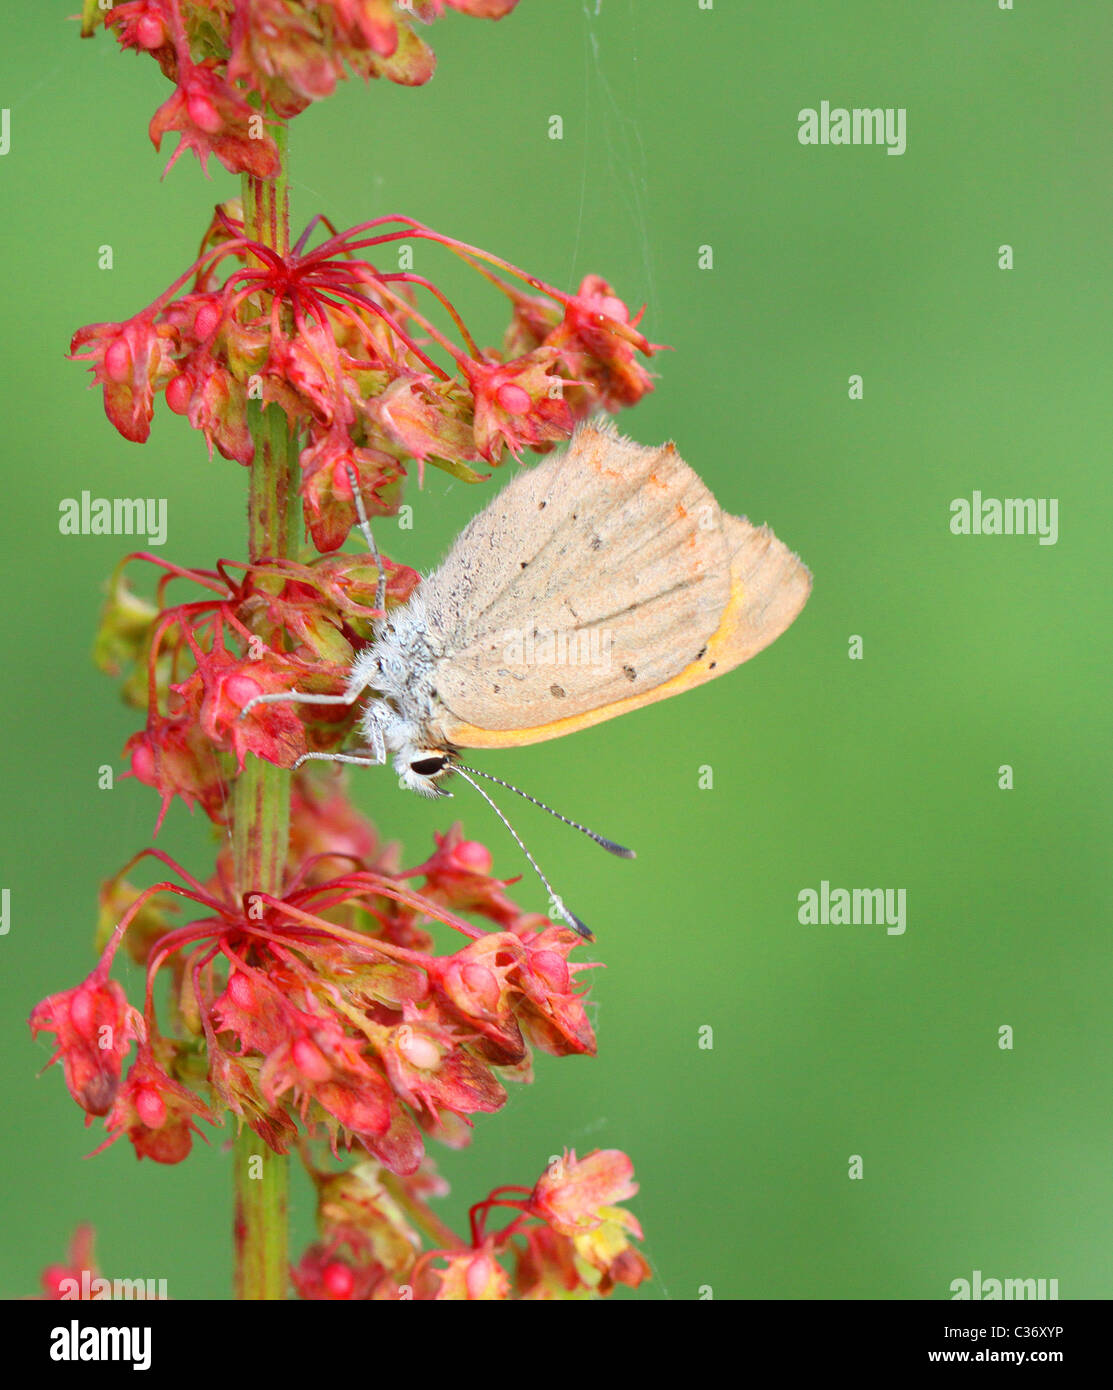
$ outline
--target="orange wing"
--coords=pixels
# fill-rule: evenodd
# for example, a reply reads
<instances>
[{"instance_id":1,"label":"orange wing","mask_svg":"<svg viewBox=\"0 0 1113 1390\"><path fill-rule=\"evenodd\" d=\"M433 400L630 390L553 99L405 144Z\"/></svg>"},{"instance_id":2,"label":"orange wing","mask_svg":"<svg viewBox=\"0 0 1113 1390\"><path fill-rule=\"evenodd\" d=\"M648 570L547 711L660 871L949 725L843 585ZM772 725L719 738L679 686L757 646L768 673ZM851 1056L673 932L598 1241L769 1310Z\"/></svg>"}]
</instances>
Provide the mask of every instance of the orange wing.
<instances>
[{"instance_id":1,"label":"orange wing","mask_svg":"<svg viewBox=\"0 0 1113 1390\"><path fill-rule=\"evenodd\" d=\"M811 574L798 557L779 541L767 526L755 527L747 519L721 514L730 556L730 595L720 621L700 657L656 687L571 716L531 728L504 731L485 729L454 720L447 710L440 724L450 744L466 748L499 748L526 745L571 733L698 686L749 660L784 632L800 612L811 589Z\"/></svg>"}]
</instances>

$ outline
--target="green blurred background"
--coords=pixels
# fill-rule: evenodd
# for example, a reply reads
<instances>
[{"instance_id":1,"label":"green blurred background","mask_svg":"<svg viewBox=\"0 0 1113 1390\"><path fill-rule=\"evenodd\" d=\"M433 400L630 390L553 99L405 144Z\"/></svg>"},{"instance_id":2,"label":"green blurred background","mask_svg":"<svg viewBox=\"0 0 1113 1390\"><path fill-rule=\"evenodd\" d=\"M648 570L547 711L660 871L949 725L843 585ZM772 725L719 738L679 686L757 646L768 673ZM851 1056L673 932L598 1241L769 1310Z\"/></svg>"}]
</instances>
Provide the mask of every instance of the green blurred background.
<instances>
[{"instance_id":1,"label":"green blurred background","mask_svg":"<svg viewBox=\"0 0 1113 1390\"><path fill-rule=\"evenodd\" d=\"M633 1157L654 1279L643 1298L945 1298L956 1277L1057 1277L1062 1298L1111 1295L1109 827L1110 72L1113 14L1108 5L972 1L828 4L684 0L528 1L498 25L451 15L429 31L440 69L427 89L352 82L293 123L293 223L326 211L338 226L401 211L501 254L565 288L602 272L671 351L656 358L657 391L620 423L645 443L672 436L727 509L770 522L814 569L815 594L790 633L756 661L711 686L555 743L481 757L483 765L640 851L634 864L616 862L530 807L512 810L535 855L598 935L591 995L599 1058L539 1059L537 1080L479 1123L468 1152L439 1151L451 1221L498 1183L529 1183L561 1148L621 1147ZM217 457L160 405L147 447L120 440L64 350L77 325L134 314L190 261L213 204L239 188L214 160L209 181L186 156L164 181L145 126L169 89L153 63L77 37L70 0L7 14L0 101L11 109L11 150L0 162L5 313L3 551L6 562L2 884L10 889L10 932L0 940L5 1089L0 1294L30 1294L79 1221L93 1221L106 1273L168 1278L172 1298L229 1294L231 1184L222 1131L178 1168L137 1162L127 1141L88 1161L102 1128L88 1130L25 1023L33 1002L88 973L98 883L151 838L156 796L130 780L100 792L96 775L139 722L88 656L106 577L129 539L59 535L58 501L81 493L168 498L168 558L194 565L244 553L244 470ZM386 549L427 569L500 479L471 489L432 471L408 533L380 524ZM796 112L822 102L908 108L908 152L799 145ZM1061 539L952 537L948 504L978 488L987 496L1058 497ZM907 889L909 929L799 925L797 893L821 882ZM354 782L355 800L417 861L451 817L371 771ZM502 336L503 305L452 258L419 247L417 264L456 299L483 343ZM157 843L199 873L212 861L209 825L176 802ZM462 793L452 807L508 877L524 865L486 807ZM294 1187L294 1251L312 1236L312 1202L304 1183ZM520 900L543 909L539 887L523 879ZM998 790L1000 765L1014 767L1015 789ZM1015 270L997 269L1003 243L1014 247ZM97 269L100 245L113 246L114 270ZM864 399L848 399L850 374L864 376Z\"/></svg>"}]
</instances>

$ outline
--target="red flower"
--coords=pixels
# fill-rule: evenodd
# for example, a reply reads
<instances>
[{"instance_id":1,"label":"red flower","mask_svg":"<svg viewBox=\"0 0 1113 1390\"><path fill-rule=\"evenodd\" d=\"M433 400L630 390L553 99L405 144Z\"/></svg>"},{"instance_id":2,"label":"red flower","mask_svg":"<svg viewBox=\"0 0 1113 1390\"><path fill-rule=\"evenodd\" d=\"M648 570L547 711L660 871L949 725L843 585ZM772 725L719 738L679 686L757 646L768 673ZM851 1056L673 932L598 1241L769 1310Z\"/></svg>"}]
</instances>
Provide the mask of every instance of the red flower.
<instances>
[{"instance_id":1,"label":"red flower","mask_svg":"<svg viewBox=\"0 0 1113 1390\"><path fill-rule=\"evenodd\" d=\"M33 1037L41 1030L56 1033L58 1047L49 1064L62 1059L66 1085L74 1099L90 1115L105 1115L113 1105L119 1086L123 1063L132 1040L140 1036L136 1013L128 1004L121 985L107 978L107 970L99 967L80 986L47 997L34 1008L29 1021Z\"/></svg>"},{"instance_id":2,"label":"red flower","mask_svg":"<svg viewBox=\"0 0 1113 1390\"><path fill-rule=\"evenodd\" d=\"M182 1161L192 1149L192 1132L197 1132L192 1117L199 1116L214 1124L216 1120L209 1109L188 1089L170 1078L155 1062L150 1052L141 1049L105 1123L111 1137L104 1143L109 1144L126 1132L139 1158L148 1157L159 1163L172 1164Z\"/></svg>"},{"instance_id":3,"label":"red flower","mask_svg":"<svg viewBox=\"0 0 1113 1390\"><path fill-rule=\"evenodd\" d=\"M118 41L122 47L155 53L168 47L171 27L167 19L167 0L128 0L114 7L109 21L116 27ZM168 50L167 58L172 57L172 50Z\"/></svg>"},{"instance_id":4,"label":"red flower","mask_svg":"<svg viewBox=\"0 0 1113 1390\"><path fill-rule=\"evenodd\" d=\"M572 378L609 412L633 404L653 388L651 375L636 360L636 351L647 355L657 350L636 327L640 314L631 320L628 308L607 282L597 275L588 275L583 280L576 296L566 299L564 321L545 341L556 348Z\"/></svg>"},{"instance_id":5,"label":"red flower","mask_svg":"<svg viewBox=\"0 0 1113 1390\"><path fill-rule=\"evenodd\" d=\"M156 149L160 149L163 136L170 131L181 131L180 141L167 166L167 172L186 149L193 149L205 171L211 153L232 173L246 173L258 178L274 178L280 167L277 147L270 135L253 136L252 129L253 118L261 127L262 118L246 97L221 75L221 65L216 58L194 65L179 48L177 86L150 121L149 134Z\"/></svg>"},{"instance_id":6,"label":"red flower","mask_svg":"<svg viewBox=\"0 0 1113 1390\"><path fill-rule=\"evenodd\" d=\"M131 776L161 791L164 811L171 797L180 795L191 805L198 800L213 820L222 821L231 768L222 768L221 750L234 754L239 764L249 751L280 765L290 765L307 747L317 751L340 746L357 712L339 705L302 712L287 704L257 704L244 719L241 712L257 694L282 693L296 687L332 694L344 689L354 654L371 636L376 611L378 571L372 559L361 554L322 558L309 565L275 558L244 566L242 578L234 579L232 562L221 562L216 571L186 570L147 554L135 556L165 570L157 595L161 604L170 577L188 578L208 591L209 597L170 608L137 600L118 569L102 618L95 651L99 666L115 675L135 662L123 685L126 700L150 710L146 730L131 737L125 749L132 759ZM388 606L408 598L419 578L411 568L390 561L386 566ZM197 669L173 685L172 677L190 663Z\"/></svg>"},{"instance_id":7,"label":"red flower","mask_svg":"<svg viewBox=\"0 0 1113 1390\"><path fill-rule=\"evenodd\" d=\"M334 1148L358 1142L395 1173L414 1173L424 1156L421 1128L450 1144L466 1143L470 1115L499 1109L506 1095L493 1067L510 1067L513 1079L529 1079L523 1028L551 1052L590 1051L594 1045L566 956L578 938L561 927L480 935L461 951L442 959L422 947L394 945L396 914L440 916L472 937L475 930L405 885L418 871L400 872L325 852L344 869L335 879L315 875L312 858L298 865L284 899L253 892L238 900L227 892L224 860L209 889L184 875L185 888L166 882L118 896L123 913L105 948L101 974L131 927L140 932L139 955L147 963L148 1035L160 1037L151 1002L154 975L171 962L181 1025L208 1045L208 1081L221 1100L281 1152L297 1130L289 1110L299 1113L309 1133L325 1130ZM210 1112L142 1050L108 1120L110 1135L127 1129L139 1153L172 1163L189 1151L190 1115ZM455 837L443 839L437 853L482 901L487 895L480 869L491 862L485 847ZM146 927L147 902L171 894L194 900L214 915L175 928L160 914ZM69 1025L70 1013L50 1000L34 1014L33 1027ZM63 1053L88 1069L83 1037L65 1035ZM222 984L214 982L211 963L218 954L227 971ZM117 985L103 991L117 1012L125 1006ZM111 1086L100 1099L102 1114L111 1098ZM83 1073L74 1094L89 1086ZM174 861L148 851L173 869Z\"/></svg>"},{"instance_id":8,"label":"red flower","mask_svg":"<svg viewBox=\"0 0 1113 1390\"><path fill-rule=\"evenodd\" d=\"M511 1290L509 1277L496 1260L492 1241L487 1241L478 1248L459 1251L432 1251L422 1257L415 1275L415 1296L420 1299L441 1301L448 1300L491 1301L509 1299ZM433 1260L443 1261L443 1267L434 1267Z\"/></svg>"},{"instance_id":9,"label":"red flower","mask_svg":"<svg viewBox=\"0 0 1113 1390\"><path fill-rule=\"evenodd\" d=\"M504 445L517 457L527 448L544 450L557 441L568 437L574 429L575 418L563 395L563 380L554 369L562 354L557 347L542 347L521 358L505 363L466 363L465 368L475 401L474 433L479 454L492 463L500 462Z\"/></svg>"},{"instance_id":10,"label":"red flower","mask_svg":"<svg viewBox=\"0 0 1113 1390\"><path fill-rule=\"evenodd\" d=\"M362 1241L339 1236L330 1241L311 1245L290 1274L300 1299L316 1301L363 1301L397 1296L397 1285L387 1277L384 1268L374 1261L363 1258ZM346 1256L340 1252L346 1243L354 1247L351 1254Z\"/></svg>"},{"instance_id":11,"label":"red flower","mask_svg":"<svg viewBox=\"0 0 1113 1390\"><path fill-rule=\"evenodd\" d=\"M529 935L524 941L525 955L515 977L525 998L518 1011L520 1020L532 1042L550 1054L559 1056L574 1053L595 1054L595 1039L580 996L572 987L575 973L589 967L569 964L567 957L579 939L565 927L548 924L540 931Z\"/></svg>"},{"instance_id":12,"label":"red flower","mask_svg":"<svg viewBox=\"0 0 1113 1390\"><path fill-rule=\"evenodd\" d=\"M360 492L369 516L389 514L398 508L399 484L404 470L395 458L381 450L354 446L346 429L338 427L320 433L301 453L306 524L315 546L323 553L339 549L358 519L348 468L354 469L360 484Z\"/></svg>"},{"instance_id":13,"label":"red flower","mask_svg":"<svg viewBox=\"0 0 1113 1390\"><path fill-rule=\"evenodd\" d=\"M641 1227L631 1213L613 1204L631 1198L637 1191L630 1159L618 1150L596 1151L579 1161L573 1151L567 1151L535 1185L528 1208L560 1235L571 1239L584 1281L606 1294L617 1282L635 1287L651 1275L648 1263L630 1243L630 1236L642 1239Z\"/></svg>"},{"instance_id":14,"label":"red flower","mask_svg":"<svg viewBox=\"0 0 1113 1390\"><path fill-rule=\"evenodd\" d=\"M528 295L511 285L504 285L503 289L513 305L511 321L504 336L502 356L507 360L526 356L544 344L561 322L563 316L560 306L549 296Z\"/></svg>"},{"instance_id":15,"label":"red flower","mask_svg":"<svg viewBox=\"0 0 1113 1390\"><path fill-rule=\"evenodd\" d=\"M319 0L311 5L294 0L255 0L218 5L209 0L127 0L107 10L86 2L82 33L88 36L99 22L114 29L122 47L151 53L177 89L152 122L151 133L156 145L167 128L184 132L180 149L193 148L203 164L213 152L230 171L271 177L278 156L270 138L250 126L249 92L282 117L294 116L310 102L327 97L349 70L363 78L381 77L405 85L421 85L431 78L436 63L432 51L414 32L413 21L429 24L449 7L469 16L497 19L511 12L518 0L408 0L403 6L388 0ZM196 53L209 55L199 64L192 61Z\"/></svg>"},{"instance_id":16,"label":"red flower","mask_svg":"<svg viewBox=\"0 0 1113 1390\"><path fill-rule=\"evenodd\" d=\"M596 1229L605 1218L603 1210L635 1195L638 1189L633 1179L633 1165L625 1154L617 1150L597 1151L578 1161L573 1149L554 1163L538 1181L532 1193L531 1210L560 1234L571 1236Z\"/></svg>"},{"instance_id":17,"label":"red flower","mask_svg":"<svg viewBox=\"0 0 1113 1390\"><path fill-rule=\"evenodd\" d=\"M515 1293L500 1255L515 1254L522 1298L594 1296L649 1272L630 1240L641 1234L632 1215L612 1204L634 1192L629 1161L619 1154L567 1157L533 1189L499 1188L472 1212L472 1245L460 1244L424 1204L445 1188L423 1168L424 1132L453 1147L468 1142L471 1115L495 1110L505 1102L503 1079L529 1080L525 1033L553 1052L590 1051L594 1045L568 959L576 934L520 913L489 874L491 854L453 828L426 866L400 873L361 819L338 799L335 782L322 800L305 786L294 799L295 821L306 816L303 844L332 824L347 836L346 850L326 839L322 852L293 860L285 896L231 892L228 854L207 886L192 879L159 851L144 851L182 877L136 892L118 876L110 896L120 914L95 975L84 986L44 1001L32 1015L32 1027L56 1030L71 1089L81 1102L107 1114L105 1147L126 1133L138 1155L169 1165L188 1156L200 1117L214 1124L217 1117L191 1086L206 1079L212 1096L279 1153L289 1152L300 1134L328 1137L333 1153L359 1143L377 1165L351 1174L316 1175L322 1238L293 1273L303 1297L329 1299L449 1298L506 1299ZM141 934L134 954L147 965L146 1011L142 1023L106 975L113 955L132 929ZM482 935L407 882L423 875L453 897L506 912L514 929ZM438 917L472 939L461 951L440 958L423 945L396 945L396 919L415 921ZM154 1012L155 976L168 965L180 1039L164 1039ZM177 895L212 915L173 926L163 906ZM105 1018L115 1019L116 1052L90 1053L91 1029ZM119 1027L140 1039L139 1054L123 1082ZM486 1234L487 1215L504 1206L516 1213L501 1233ZM441 1248L421 1255L418 1229L430 1234ZM532 1234L538 1221L551 1228L554 1239Z\"/></svg>"},{"instance_id":18,"label":"red flower","mask_svg":"<svg viewBox=\"0 0 1113 1390\"><path fill-rule=\"evenodd\" d=\"M403 1010L404 1022L390 1031L381 1055L388 1079L396 1093L419 1112L424 1110L435 1116L442 1108L461 1115L477 1112L494 1112L505 1102L506 1094L488 1066L464 1050L460 1043L466 1041L430 1016L409 1004Z\"/></svg>"},{"instance_id":19,"label":"red flower","mask_svg":"<svg viewBox=\"0 0 1113 1390\"><path fill-rule=\"evenodd\" d=\"M124 746L131 759L130 775L161 792L162 805L155 827L157 833L173 795L181 796L189 807L199 801L209 818L218 822L223 819L227 792L227 785L212 747L195 721L188 717L167 718L156 715L148 722L147 728L132 735Z\"/></svg>"},{"instance_id":20,"label":"red flower","mask_svg":"<svg viewBox=\"0 0 1113 1390\"><path fill-rule=\"evenodd\" d=\"M445 835L433 832L438 849L430 859L412 871L413 876L421 874L426 878L424 892L426 896L456 911L477 913L505 928L512 928L521 918L521 909L506 895L504 882L490 876L491 856L485 847L476 842L464 841L460 824L456 822Z\"/></svg>"},{"instance_id":21,"label":"red flower","mask_svg":"<svg viewBox=\"0 0 1113 1390\"><path fill-rule=\"evenodd\" d=\"M156 326L148 315L142 314L126 323L104 323L89 325L77 331L71 342L71 356L77 356L79 349L89 347L80 359L91 364L94 382L103 384L105 413L124 438L142 444L149 438L155 392L164 388L174 375L173 334L165 325Z\"/></svg>"},{"instance_id":22,"label":"red flower","mask_svg":"<svg viewBox=\"0 0 1113 1390\"><path fill-rule=\"evenodd\" d=\"M213 746L232 751L241 772L248 752L281 766L291 766L306 749L305 726L290 706L279 703L257 705L244 720L240 716L245 706L259 695L289 691L297 682L297 671L269 649L260 660L240 661L221 646L207 653L198 652L198 669L188 680L171 688L181 697L183 715L196 724Z\"/></svg>"},{"instance_id":23,"label":"red flower","mask_svg":"<svg viewBox=\"0 0 1113 1390\"><path fill-rule=\"evenodd\" d=\"M401 1282L407 1281L416 1255L421 1248L421 1238L399 1201L387 1190L381 1170L374 1163L361 1163L351 1170L331 1173L309 1170L317 1190L318 1220L323 1236L328 1237L333 1249L338 1242L345 1243L360 1263L372 1262ZM406 1203L420 1203L424 1195L444 1193L447 1185L431 1183L427 1173L394 1180Z\"/></svg>"},{"instance_id":24,"label":"red flower","mask_svg":"<svg viewBox=\"0 0 1113 1390\"><path fill-rule=\"evenodd\" d=\"M248 466L254 459L254 441L247 425L247 395L243 384L230 372L205 355L190 361L168 388L168 404L178 412L186 414L192 427L204 434L211 452L214 446L222 456Z\"/></svg>"},{"instance_id":25,"label":"red flower","mask_svg":"<svg viewBox=\"0 0 1113 1390\"><path fill-rule=\"evenodd\" d=\"M260 972L232 969L223 992L212 1001L211 1016L216 1029L233 1033L245 1051L251 1051L266 1055L274 1053L283 1046L296 1023L282 987L289 983L276 973L273 979L269 979Z\"/></svg>"},{"instance_id":26,"label":"red flower","mask_svg":"<svg viewBox=\"0 0 1113 1390\"><path fill-rule=\"evenodd\" d=\"M427 377L414 376L409 379L399 378L367 407L369 415L381 425L387 436L418 462L420 478L421 467L428 460L453 463L450 470L469 481L478 476L464 465L464 461L478 458L473 432L469 425L462 393L451 385L444 387Z\"/></svg>"},{"instance_id":27,"label":"red flower","mask_svg":"<svg viewBox=\"0 0 1113 1390\"><path fill-rule=\"evenodd\" d=\"M217 1047L210 1056L209 1079L215 1093L234 1114L245 1122L276 1153L286 1155L298 1134L297 1125L281 1105L268 1106L258 1093L257 1077L233 1056Z\"/></svg>"},{"instance_id":28,"label":"red flower","mask_svg":"<svg viewBox=\"0 0 1113 1390\"><path fill-rule=\"evenodd\" d=\"M561 1235L548 1226L536 1226L524 1231L524 1247L515 1247L516 1260L515 1283L520 1298L531 1301L565 1299L590 1296L590 1289L582 1280L577 1264L575 1247L569 1238Z\"/></svg>"},{"instance_id":29,"label":"red flower","mask_svg":"<svg viewBox=\"0 0 1113 1390\"><path fill-rule=\"evenodd\" d=\"M336 1018L315 1017L292 1009L286 1011L286 1034L282 1042L268 1053L259 1076L260 1092L272 1104L290 1090L304 1114L312 1098L350 1134L377 1140L387 1135L395 1119L395 1099L384 1078L364 1058L360 1043L346 1033Z\"/></svg>"},{"instance_id":30,"label":"red flower","mask_svg":"<svg viewBox=\"0 0 1113 1390\"><path fill-rule=\"evenodd\" d=\"M430 978L447 1007L462 1021L467 1021L476 1033L475 1050L495 1065L516 1064L525 1057L527 1050L515 1013L518 996L516 974L523 957L522 944L511 933L489 933L456 953L432 964Z\"/></svg>"},{"instance_id":31,"label":"red flower","mask_svg":"<svg viewBox=\"0 0 1113 1390\"><path fill-rule=\"evenodd\" d=\"M341 545L356 518L347 470L354 467L369 514L394 511L408 459L416 461L420 480L427 461L470 483L484 478L471 464L532 448L544 452L594 409L634 403L653 383L635 355L655 352L610 286L598 276L587 276L576 296L565 295L495 256L404 218L381 218L335 235L309 251L304 247L317 220L286 255L247 238L236 208L219 207L196 264L130 324L91 325L75 334L70 355L88 362L105 391L106 412L127 438L142 442L148 438L154 392L166 389L168 406L204 433L211 449L245 465L253 460L254 444L246 419L249 397L280 407L302 442L300 461L307 522L317 548L330 551ZM456 309L433 284L410 272L383 272L357 253L406 238L438 242L475 266L488 263L546 293L530 296L488 273L515 305L505 361L494 351L481 352ZM460 347L438 329L426 311L448 314L463 341ZM202 66L190 82L217 80ZM217 270L228 260L235 262L222 285ZM451 375L432 355L439 352L453 370ZM179 293L192 275L192 291Z\"/></svg>"}]
</instances>

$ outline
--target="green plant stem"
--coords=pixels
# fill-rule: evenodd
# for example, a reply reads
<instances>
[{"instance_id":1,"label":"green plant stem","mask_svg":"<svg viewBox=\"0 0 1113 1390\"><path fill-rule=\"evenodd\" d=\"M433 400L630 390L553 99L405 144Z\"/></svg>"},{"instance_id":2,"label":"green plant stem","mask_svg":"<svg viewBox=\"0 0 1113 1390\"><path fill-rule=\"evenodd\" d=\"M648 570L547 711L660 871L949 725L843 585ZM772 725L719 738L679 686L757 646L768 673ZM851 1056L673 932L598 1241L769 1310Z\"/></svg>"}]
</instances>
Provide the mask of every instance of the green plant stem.
<instances>
[{"instance_id":1,"label":"green plant stem","mask_svg":"<svg viewBox=\"0 0 1113 1390\"><path fill-rule=\"evenodd\" d=\"M276 1154L244 1124L235 1146L235 1297L242 1300L283 1300L288 1285L288 1157ZM248 421L255 445L248 497L249 559L296 557L301 529L301 507L298 492L298 449L283 411L249 401ZM288 847L291 773L249 755L233 790L232 829L237 887L241 893L282 893ZM285 253L289 245L287 190L287 134L285 126L272 127L282 162L277 178L266 181L244 176L243 197L246 232L254 239Z\"/></svg>"},{"instance_id":2,"label":"green plant stem","mask_svg":"<svg viewBox=\"0 0 1113 1390\"><path fill-rule=\"evenodd\" d=\"M288 1238L288 1157L274 1153L246 1124L235 1142L236 1190L234 1238L236 1251L235 1296L239 1300L280 1301L285 1299L289 1277Z\"/></svg>"}]
</instances>

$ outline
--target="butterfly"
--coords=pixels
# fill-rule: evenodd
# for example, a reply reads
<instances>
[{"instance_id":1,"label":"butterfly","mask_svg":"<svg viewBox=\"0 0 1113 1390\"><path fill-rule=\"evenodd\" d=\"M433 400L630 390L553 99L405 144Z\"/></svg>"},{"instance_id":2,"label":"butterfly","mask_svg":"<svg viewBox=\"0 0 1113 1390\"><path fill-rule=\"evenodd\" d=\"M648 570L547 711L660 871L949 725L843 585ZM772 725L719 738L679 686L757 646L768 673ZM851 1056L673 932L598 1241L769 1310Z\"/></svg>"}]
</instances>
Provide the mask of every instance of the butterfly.
<instances>
[{"instance_id":1,"label":"butterfly","mask_svg":"<svg viewBox=\"0 0 1113 1390\"><path fill-rule=\"evenodd\" d=\"M375 622L372 642L354 658L346 690L338 695L285 692L257 697L244 707L275 701L349 705L364 700L358 723L363 746L343 753L309 753L302 757L374 767L392 759L400 784L424 796L445 795L442 783L458 773L481 793L519 841L564 919L587 936L583 922L569 914L497 806L471 778L481 776L525 796L518 788L460 762L460 750L516 747L569 734L716 679L755 655L785 631L801 610L812 587L809 569L768 528L725 513L672 443L650 448L621 436L610 423L596 419L579 426L567 448L522 471L462 530L442 564L421 581L409 599ZM385 613L385 574L353 472L351 479L360 525L380 571L376 607ZM631 852L561 816L613 852L629 857Z\"/></svg>"}]
</instances>

